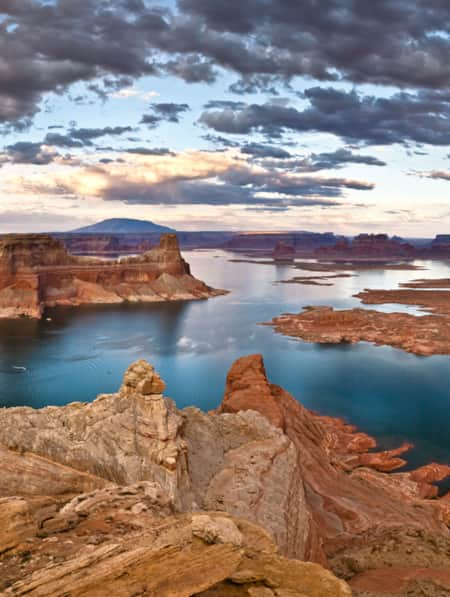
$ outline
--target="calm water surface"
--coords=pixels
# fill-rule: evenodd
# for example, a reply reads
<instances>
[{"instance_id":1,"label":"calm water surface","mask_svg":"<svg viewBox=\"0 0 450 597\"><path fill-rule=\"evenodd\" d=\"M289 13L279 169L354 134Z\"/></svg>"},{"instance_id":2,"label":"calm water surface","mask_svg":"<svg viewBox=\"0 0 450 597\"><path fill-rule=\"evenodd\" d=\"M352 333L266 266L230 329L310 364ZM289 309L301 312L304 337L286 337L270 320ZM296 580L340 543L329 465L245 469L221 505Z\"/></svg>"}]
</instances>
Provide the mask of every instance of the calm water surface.
<instances>
[{"instance_id":1,"label":"calm water surface","mask_svg":"<svg viewBox=\"0 0 450 597\"><path fill-rule=\"evenodd\" d=\"M450 356L418 357L387 347L376 347L364 343L353 346L323 346L305 343L275 334L271 328L257 325L283 312L297 312L307 304L331 305L337 308L361 306L351 295L365 288L395 288L398 283L416 278L449 277L450 265L439 262L417 262L428 269L421 271L358 271L354 277L331 280L334 284L329 287L277 284L273 282L297 275L317 275L283 266L229 262L230 255L219 251L185 252L195 275L213 286L231 290L229 295L202 302L69 308L60 308L47 312L52 321L0 321L0 406L28 405L38 407L93 400L98 393L115 391L120 384L123 372L132 361L142 357L153 363L168 383L167 394L176 400L178 406L195 405L205 410L216 407L221 400L227 369L237 357L254 352L262 352L271 381L285 387L306 406L322 413L341 416L377 438L385 448L406 440L417 445L409 458L411 466L434 460L450 463ZM375 308L416 312L414 308L389 305Z\"/></svg>"}]
</instances>

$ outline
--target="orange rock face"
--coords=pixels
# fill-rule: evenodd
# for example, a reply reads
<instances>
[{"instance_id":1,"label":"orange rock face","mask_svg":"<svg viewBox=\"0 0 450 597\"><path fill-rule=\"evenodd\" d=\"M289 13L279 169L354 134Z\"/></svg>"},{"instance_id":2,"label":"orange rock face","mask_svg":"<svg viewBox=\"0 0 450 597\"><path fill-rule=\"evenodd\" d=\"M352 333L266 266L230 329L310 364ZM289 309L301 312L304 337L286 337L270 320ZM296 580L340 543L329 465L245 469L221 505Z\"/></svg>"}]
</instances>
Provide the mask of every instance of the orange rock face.
<instances>
[{"instance_id":1,"label":"orange rock face","mask_svg":"<svg viewBox=\"0 0 450 597\"><path fill-rule=\"evenodd\" d=\"M171 234L162 235L159 246L139 256L108 260L79 257L68 254L62 242L44 234L29 235L8 235L0 243L0 317L14 317L25 316L40 318L45 308L60 305L77 305L95 303L150 302L172 300L186 300L206 298L224 293L213 289L191 275L189 266L181 256L176 236Z\"/></svg>"},{"instance_id":2,"label":"orange rock face","mask_svg":"<svg viewBox=\"0 0 450 597\"><path fill-rule=\"evenodd\" d=\"M218 410L219 413L229 412L234 413L244 410L256 410L262 414L275 426L285 430L285 421L281 406L276 396L275 387L268 382L262 357L261 355L253 355L242 358L235 362L227 377L225 395L222 403Z\"/></svg>"},{"instance_id":3,"label":"orange rock face","mask_svg":"<svg viewBox=\"0 0 450 597\"><path fill-rule=\"evenodd\" d=\"M395 563L415 563L404 554L402 545L409 542L409 533L417 537L416 549L422 549L421 544L424 534L439 537L450 547L450 538L446 525L449 504L446 499L435 499L438 490L432 483L450 475L450 468L433 464L411 472L386 474L406 463L399 456L410 449L412 445L406 444L397 449L384 452L368 452L376 446L375 440L337 419L317 415L306 409L281 387L269 383L266 377L261 355L253 355L237 360L228 374L225 396L219 412L235 412L248 409L255 410L282 429L297 448L298 478L291 483L303 482L310 519L308 531L308 558L329 565L336 571L350 577L354 574L343 570L348 564L348 553L370 544L364 566L373 558L371 566L383 569ZM398 553L383 557L383 544L392 540L394 534L398 543ZM379 555L370 556L370 549Z\"/></svg>"}]
</instances>

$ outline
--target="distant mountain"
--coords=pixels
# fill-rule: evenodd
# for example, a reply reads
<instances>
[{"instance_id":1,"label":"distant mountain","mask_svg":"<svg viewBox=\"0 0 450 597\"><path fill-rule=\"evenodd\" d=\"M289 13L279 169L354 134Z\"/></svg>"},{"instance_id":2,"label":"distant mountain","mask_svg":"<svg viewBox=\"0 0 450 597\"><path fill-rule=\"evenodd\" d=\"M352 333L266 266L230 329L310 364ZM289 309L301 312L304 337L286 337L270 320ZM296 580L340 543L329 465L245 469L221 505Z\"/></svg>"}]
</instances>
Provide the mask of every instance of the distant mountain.
<instances>
[{"instance_id":1,"label":"distant mountain","mask_svg":"<svg viewBox=\"0 0 450 597\"><path fill-rule=\"evenodd\" d=\"M107 219L92 225L79 228L71 231L72 233L91 234L111 234L148 233L166 233L175 232L175 230L168 227L158 225L150 221L122 218L115 218L111 219Z\"/></svg>"}]
</instances>

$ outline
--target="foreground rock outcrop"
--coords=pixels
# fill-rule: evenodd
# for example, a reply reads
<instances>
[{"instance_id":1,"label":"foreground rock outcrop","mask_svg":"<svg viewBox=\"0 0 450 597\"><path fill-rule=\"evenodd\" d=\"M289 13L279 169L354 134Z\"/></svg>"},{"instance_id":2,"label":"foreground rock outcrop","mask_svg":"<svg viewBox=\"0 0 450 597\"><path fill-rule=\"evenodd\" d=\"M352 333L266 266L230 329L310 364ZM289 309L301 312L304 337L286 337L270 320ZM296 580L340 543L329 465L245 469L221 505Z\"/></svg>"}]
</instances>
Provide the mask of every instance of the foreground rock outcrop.
<instances>
[{"instance_id":1,"label":"foreground rock outcrop","mask_svg":"<svg viewBox=\"0 0 450 597\"><path fill-rule=\"evenodd\" d=\"M259 354L239 359L229 371L224 399L217 412L206 414L193 407L179 411L171 400L163 396L164 382L149 364L142 360L129 367L118 394L102 395L90 404L78 403L38 410L24 407L0 410L0 590L6 595L132 595L232 597L350 596L347 580L359 596L450 595L450 500L438 497L433 481L444 478L450 471L437 463L408 473L385 473L403 464L400 456L407 448L381 453L373 452L375 440L339 420L312 414L281 388L269 383ZM431 593L419 593L426 584Z\"/></svg>"},{"instance_id":2,"label":"foreground rock outcrop","mask_svg":"<svg viewBox=\"0 0 450 597\"><path fill-rule=\"evenodd\" d=\"M181 256L176 235L170 234L162 235L158 246L138 256L109 260L74 256L68 253L62 242L45 234L7 235L0 242L0 317L9 318L24 316L40 318L45 308L59 305L74 306L85 304L106 304L127 302L154 302L159 301L203 299L225 293L211 288L191 275L189 266Z\"/></svg>"}]
</instances>

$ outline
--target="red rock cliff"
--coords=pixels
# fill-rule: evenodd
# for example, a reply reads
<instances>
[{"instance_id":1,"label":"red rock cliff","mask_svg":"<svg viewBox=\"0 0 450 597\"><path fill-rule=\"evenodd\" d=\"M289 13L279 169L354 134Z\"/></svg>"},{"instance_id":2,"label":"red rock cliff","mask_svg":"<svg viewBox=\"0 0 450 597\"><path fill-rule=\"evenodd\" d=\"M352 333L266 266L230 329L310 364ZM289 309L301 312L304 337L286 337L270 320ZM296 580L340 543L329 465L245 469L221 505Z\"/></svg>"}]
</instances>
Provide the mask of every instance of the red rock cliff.
<instances>
[{"instance_id":1,"label":"red rock cliff","mask_svg":"<svg viewBox=\"0 0 450 597\"><path fill-rule=\"evenodd\" d=\"M190 267L181 256L176 235L170 234L161 235L160 245L139 256L110 260L105 260L72 256L67 251L62 242L44 234L10 235L3 237L0 243L0 317L13 317L26 316L39 318L45 308L60 305L76 305L94 303L147 302L174 300L185 300L207 298L222 293L207 286L190 274Z\"/></svg>"}]
</instances>

